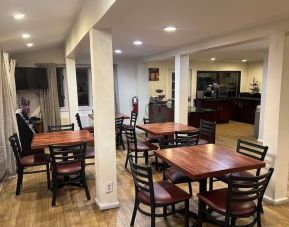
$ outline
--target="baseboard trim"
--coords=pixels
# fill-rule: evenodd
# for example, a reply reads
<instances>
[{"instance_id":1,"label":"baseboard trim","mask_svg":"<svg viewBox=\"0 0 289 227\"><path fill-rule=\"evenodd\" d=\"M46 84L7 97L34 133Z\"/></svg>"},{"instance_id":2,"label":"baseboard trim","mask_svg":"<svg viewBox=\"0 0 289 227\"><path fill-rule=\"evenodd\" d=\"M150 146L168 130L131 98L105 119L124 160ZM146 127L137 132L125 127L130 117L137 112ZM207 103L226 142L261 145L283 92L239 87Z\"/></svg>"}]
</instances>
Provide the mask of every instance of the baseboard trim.
<instances>
[{"instance_id":1,"label":"baseboard trim","mask_svg":"<svg viewBox=\"0 0 289 227\"><path fill-rule=\"evenodd\" d=\"M262 138L258 138L257 141L263 143L263 139Z\"/></svg>"},{"instance_id":2,"label":"baseboard trim","mask_svg":"<svg viewBox=\"0 0 289 227\"><path fill-rule=\"evenodd\" d=\"M270 197L266 195L264 195L264 198L263 198L265 202L269 203L273 205L278 205L286 203L289 201L288 198L289 197L287 197L276 199L275 200Z\"/></svg>"},{"instance_id":3,"label":"baseboard trim","mask_svg":"<svg viewBox=\"0 0 289 227\"><path fill-rule=\"evenodd\" d=\"M109 209L118 208L120 205L118 201L111 203L104 203L106 204L100 203L97 199L96 197L95 200L96 204L100 210L105 210Z\"/></svg>"}]
</instances>

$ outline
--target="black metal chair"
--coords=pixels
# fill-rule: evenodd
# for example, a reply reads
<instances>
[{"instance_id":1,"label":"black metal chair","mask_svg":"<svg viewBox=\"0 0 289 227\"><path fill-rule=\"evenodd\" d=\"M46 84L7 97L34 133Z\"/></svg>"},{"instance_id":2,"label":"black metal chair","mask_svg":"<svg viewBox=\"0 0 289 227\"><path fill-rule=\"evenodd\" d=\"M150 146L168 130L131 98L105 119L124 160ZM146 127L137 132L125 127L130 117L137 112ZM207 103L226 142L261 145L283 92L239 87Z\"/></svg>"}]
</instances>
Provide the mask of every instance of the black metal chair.
<instances>
[{"instance_id":1,"label":"black metal chair","mask_svg":"<svg viewBox=\"0 0 289 227\"><path fill-rule=\"evenodd\" d=\"M201 119L199 128L200 132L200 138L198 143L199 145L206 144L215 144L216 128L216 122L212 122Z\"/></svg>"},{"instance_id":2,"label":"black metal chair","mask_svg":"<svg viewBox=\"0 0 289 227\"><path fill-rule=\"evenodd\" d=\"M88 200L90 200L90 195L88 187L86 180L85 171L85 157L87 142L83 142L78 144L72 145L49 145L49 149L51 158L51 163L52 179L53 187L52 206L56 206L56 197L57 191L60 185L70 184L74 184L84 187L86 194ZM67 179L60 182L59 177L64 177Z\"/></svg>"},{"instance_id":3,"label":"black metal chair","mask_svg":"<svg viewBox=\"0 0 289 227\"><path fill-rule=\"evenodd\" d=\"M184 202L185 206L185 226L188 227L189 225L189 200L191 197L190 195L181 189L170 182L166 181L153 182L152 171L152 167L144 165L140 165L133 163L132 157L129 155L129 160L135 188L135 202L131 220L130 226L134 226L135 219L137 211L141 212L143 214L151 217L151 227L155 227L155 217L166 217L174 214L177 212L173 209L171 212L167 212L167 207L179 203ZM149 213L141 208L140 204L142 204L150 207L151 212ZM163 208L163 213L156 213L156 208L161 207Z\"/></svg>"},{"instance_id":4,"label":"black metal chair","mask_svg":"<svg viewBox=\"0 0 289 227\"><path fill-rule=\"evenodd\" d=\"M159 141L162 137L160 136L153 135L149 133L146 132L145 134L146 138L145 136L145 141L152 143L158 143ZM143 120L144 124L148 124L150 123L150 119L148 118L143 118Z\"/></svg>"},{"instance_id":5,"label":"black metal chair","mask_svg":"<svg viewBox=\"0 0 289 227\"><path fill-rule=\"evenodd\" d=\"M115 118L115 128L116 142L118 146L121 145L124 151L125 149L125 148L122 136L123 126L124 117L119 117L121 118Z\"/></svg>"},{"instance_id":6,"label":"black metal chair","mask_svg":"<svg viewBox=\"0 0 289 227\"><path fill-rule=\"evenodd\" d=\"M130 154L134 157L135 161L135 163L138 163L138 158L145 158L145 162L147 165L148 161L148 157L154 155L149 155L148 153L149 151L153 151L158 149L158 146L155 145L145 141L143 142L141 142L137 141L135 130L135 128L127 128L126 127L125 132L127 143L127 155L125 164L125 168L127 168L128 158Z\"/></svg>"},{"instance_id":7,"label":"black metal chair","mask_svg":"<svg viewBox=\"0 0 289 227\"><path fill-rule=\"evenodd\" d=\"M35 173L46 172L47 174L47 186L49 190L50 188L50 178L49 161L50 163L49 155L43 154L36 154L24 155L25 152L22 151L19 140L18 136L15 132L13 135L9 137L9 141L16 160L17 170L17 178L16 195L20 195L20 190L21 186L23 183L23 175L26 174L31 174ZM46 166L46 170L25 171L27 169L36 166Z\"/></svg>"},{"instance_id":8,"label":"black metal chair","mask_svg":"<svg viewBox=\"0 0 289 227\"><path fill-rule=\"evenodd\" d=\"M62 125L48 126L48 131L50 132L54 132L69 131L74 131L74 123L70 124L64 125Z\"/></svg>"},{"instance_id":9,"label":"black metal chair","mask_svg":"<svg viewBox=\"0 0 289 227\"><path fill-rule=\"evenodd\" d=\"M270 168L268 172L262 175L257 176L247 177L235 176L231 174L228 177L228 188L215 190L197 194L199 200L207 206L208 206L207 213L206 217L214 222L219 226L223 226L230 227L228 226L253 227L257 223L257 227L261 227L261 220L260 215L262 207L262 203L263 197L269 182L274 170L273 168ZM248 218L253 216L253 221L244 225L236 225L236 220L239 219ZM199 202L198 224L202 223L202 206ZM216 212L224 217L224 221L215 218L212 214L213 211Z\"/></svg>"},{"instance_id":10,"label":"black metal chair","mask_svg":"<svg viewBox=\"0 0 289 227\"><path fill-rule=\"evenodd\" d=\"M75 113L77 114L75 115L78 126L80 130L87 130L91 133L93 134L94 132L94 127L92 126L87 127L83 127L82 124L81 119L79 113Z\"/></svg>"},{"instance_id":11,"label":"black metal chair","mask_svg":"<svg viewBox=\"0 0 289 227\"><path fill-rule=\"evenodd\" d=\"M264 146L253 143L239 139L237 142L237 147L236 152L247 156L261 161L264 161L268 150L268 146ZM226 176L215 177L217 178L210 179L209 186L209 190L213 190L213 182L220 180L224 182L227 182L227 176L225 175ZM251 177L255 176L248 172L246 171L241 171L243 172L239 172L233 173L234 176ZM260 173L260 170L262 169L257 169L256 172L255 177L256 175L257 177Z\"/></svg>"},{"instance_id":12,"label":"black metal chair","mask_svg":"<svg viewBox=\"0 0 289 227\"><path fill-rule=\"evenodd\" d=\"M124 129L129 128L134 128L135 130L137 120L138 114L137 112L131 111L130 123L129 125L125 124L123 124L123 127Z\"/></svg>"},{"instance_id":13,"label":"black metal chair","mask_svg":"<svg viewBox=\"0 0 289 227\"><path fill-rule=\"evenodd\" d=\"M163 149L179 147L186 146L194 146L198 144L199 135L199 131L193 131L189 132L175 132L175 138L173 139L164 139L160 140L160 148ZM192 191L192 187L191 183L194 182L186 175L175 167L171 167L165 164L166 169L165 167L163 174L163 178L164 180L168 180L175 184L186 183L188 184L189 192L192 196L193 192Z\"/></svg>"}]
</instances>

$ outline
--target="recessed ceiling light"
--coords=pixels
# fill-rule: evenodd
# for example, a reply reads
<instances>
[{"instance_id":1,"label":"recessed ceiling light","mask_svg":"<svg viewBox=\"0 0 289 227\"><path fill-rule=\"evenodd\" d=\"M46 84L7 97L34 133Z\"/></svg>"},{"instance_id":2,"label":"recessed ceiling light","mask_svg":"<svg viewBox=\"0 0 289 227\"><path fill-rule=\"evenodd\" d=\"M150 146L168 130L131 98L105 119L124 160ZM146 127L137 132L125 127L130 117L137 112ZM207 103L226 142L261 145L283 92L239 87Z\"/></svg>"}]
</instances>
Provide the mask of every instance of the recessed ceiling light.
<instances>
[{"instance_id":1,"label":"recessed ceiling light","mask_svg":"<svg viewBox=\"0 0 289 227\"><path fill-rule=\"evenodd\" d=\"M33 47L34 45L34 43L27 43L27 47Z\"/></svg>"},{"instance_id":2,"label":"recessed ceiling light","mask_svg":"<svg viewBox=\"0 0 289 227\"><path fill-rule=\"evenodd\" d=\"M117 48L114 52L117 54L121 54L122 52L122 50L118 49Z\"/></svg>"},{"instance_id":3,"label":"recessed ceiling light","mask_svg":"<svg viewBox=\"0 0 289 227\"><path fill-rule=\"evenodd\" d=\"M212 56L211 60L214 61L217 59L213 57Z\"/></svg>"},{"instance_id":4,"label":"recessed ceiling light","mask_svg":"<svg viewBox=\"0 0 289 227\"><path fill-rule=\"evenodd\" d=\"M133 42L134 45L139 46L143 44L143 42L139 40L137 40Z\"/></svg>"},{"instance_id":5,"label":"recessed ceiling light","mask_svg":"<svg viewBox=\"0 0 289 227\"><path fill-rule=\"evenodd\" d=\"M31 37L30 34L24 33L26 34L23 34L21 35L23 39L27 39Z\"/></svg>"},{"instance_id":6,"label":"recessed ceiling light","mask_svg":"<svg viewBox=\"0 0 289 227\"><path fill-rule=\"evenodd\" d=\"M177 27L173 26L166 26L168 27L164 27L163 30L167 32L173 32L177 30Z\"/></svg>"},{"instance_id":7,"label":"recessed ceiling light","mask_svg":"<svg viewBox=\"0 0 289 227\"><path fill-rule=\"evenodd\" d=\"M247 62L247 60L245 59L243 59L242 62Z\"/></svg>"},{"instance_id":8,"label":"recessed ceiling light","mask_svg":"<svg viewBox=\"0 0 289 227\"><path fill-rule=\"evenodd\" d=\"M14 17L15 20L20 20L24 19L25 15L23 14L15 14Z\"/></svg>"}]
</instances>

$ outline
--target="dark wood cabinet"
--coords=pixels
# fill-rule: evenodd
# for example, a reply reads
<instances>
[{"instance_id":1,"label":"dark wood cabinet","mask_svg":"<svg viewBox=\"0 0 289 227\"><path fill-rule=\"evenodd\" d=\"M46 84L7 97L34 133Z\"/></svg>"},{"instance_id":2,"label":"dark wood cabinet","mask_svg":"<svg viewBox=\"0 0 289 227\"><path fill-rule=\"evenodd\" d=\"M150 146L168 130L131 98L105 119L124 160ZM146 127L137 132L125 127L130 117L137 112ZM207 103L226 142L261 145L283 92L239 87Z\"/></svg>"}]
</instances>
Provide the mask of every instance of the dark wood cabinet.
<instances>
[{"instance_id":1,"label":"dark wood cabinet","mask_svg":"<svg viewBox=\"0 0 289 227\"><path fill-rule=\"evenodd\" d=\"M197 99L196 102L196 107L207 108L215 110L216 112L215 117L216 115L216 122L218 123L222 123L229 122L229 121L231 118L232 107L231 100L223 100L217 99L219 100L214 100L210 99L210 100L201 99Z\"/></svg>"},{"instance_id":2,"label":"dark wood cabinet","mask_svg":"<svg viewBox=\"0 0 289 227\"><path fill-rule=\"evenodd\" d=\"M229 122L229 120L231 120L252 124L254 124L256 106L260 104L260 99L240 98L238 99L196 99L195 102L196 107L208 108L216 110L216 119L217 123L222 123Z\"/></svg>"},{"instance_id":3,"label":"dark wood cabinet","mask_svg":"<svg viewBox=\"0 0 289 227\"><path fill-rule=\"evenodd\" d=\"M240 99L233 101L232 120L238 121L251 124L254 124L255 114L256 106L259 105L260 105L260 100L241 99Z\"/></svg>"}]
</instances>

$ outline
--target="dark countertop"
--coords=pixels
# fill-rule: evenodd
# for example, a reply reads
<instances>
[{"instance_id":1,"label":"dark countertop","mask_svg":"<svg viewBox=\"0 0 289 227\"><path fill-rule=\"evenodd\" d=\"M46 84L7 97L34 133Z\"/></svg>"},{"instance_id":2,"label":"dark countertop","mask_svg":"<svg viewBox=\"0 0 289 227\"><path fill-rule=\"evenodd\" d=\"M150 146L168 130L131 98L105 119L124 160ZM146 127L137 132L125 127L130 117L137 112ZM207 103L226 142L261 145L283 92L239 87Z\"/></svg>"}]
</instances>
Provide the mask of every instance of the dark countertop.
<instances>
[{"instance_id":1,"label":"dark countertop","mask_svg":"<svg viewBox=\"0 0 289 227\"><path fill-rule=\"evenodd\" d=\"M260 101L261 99L262 98L246 97L241 97L237 98L199 98L195 100L199 100L212 101L232 101L237 100L235 101L239 100L254 101Z\"/></svg>"},{"instance_id":2,"label":"dark countertop","mask_svg":"<svg viewBox=\"0 0 289 227\"><path fill-rule=\"evenodd\" d=\"M204 108L195 107L189 106L188 112L191 113L203 113L212 112L216 112L216 110Z\"/></svg>"}]
</instances>

